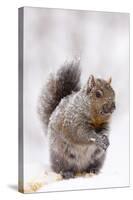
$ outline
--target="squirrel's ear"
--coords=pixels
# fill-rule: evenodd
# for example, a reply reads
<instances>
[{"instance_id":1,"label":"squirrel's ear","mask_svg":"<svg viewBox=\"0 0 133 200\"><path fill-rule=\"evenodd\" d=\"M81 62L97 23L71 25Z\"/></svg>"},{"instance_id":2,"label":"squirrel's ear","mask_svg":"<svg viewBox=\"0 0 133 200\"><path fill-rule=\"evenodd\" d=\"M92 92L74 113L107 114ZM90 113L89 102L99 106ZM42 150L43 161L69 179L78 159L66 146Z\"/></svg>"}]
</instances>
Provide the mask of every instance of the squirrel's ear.
<instances>
[{"instance_id":1,"label":"squirrel's ear","mask_svg":"<svg viewBox=\"0 0 133 200\"><path fill-rule=\"evenodd\" d=\"M91 90L95 85L95 79L93 75L90 75L90 76L87 83L87 92L89 93Z\"/></svg>"},{"instance_id":2,"label":"squirrel's ear","mask_svg":"<svg viewBox=\"0 0 133 200\"><path fill-rule=\"evenodd\" d=\"M109 83L107 84L111 84L112 80L112 78L110 77L107 82Z\"/></svg>"}]
</instances>

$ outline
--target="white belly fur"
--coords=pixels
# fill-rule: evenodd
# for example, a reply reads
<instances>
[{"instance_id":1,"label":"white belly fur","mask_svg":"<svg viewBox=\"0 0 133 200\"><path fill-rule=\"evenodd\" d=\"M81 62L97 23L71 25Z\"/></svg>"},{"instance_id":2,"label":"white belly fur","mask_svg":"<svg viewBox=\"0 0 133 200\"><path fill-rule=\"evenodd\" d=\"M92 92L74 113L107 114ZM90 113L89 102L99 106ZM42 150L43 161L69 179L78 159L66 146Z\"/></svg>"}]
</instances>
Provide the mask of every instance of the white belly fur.
<instances>
[{"instance_id":1,"label":"white belly fur","mask_svg":"<svg viewBox=\"0 0 133 200\"><path fill-rule=\"evenodd\" d=\"M80 170L84 169L89 166L89 164L93 163L93 159L92 156L94 153L96 149L96 145L92 144L90 145L71 145L71 153L75 155L75 159L71 160L73 159L69 159L69 162L72 164L76 164L77 168Z\"/></svg>"},{"instance_id":2,"label":"white belly fur","mask_svg":"<svg viewBox=\"0 0 133 200\"><path fill-rule=\"evenodd\" d=\"M71 143L63 137L60 137L59 135L56 137L50 137L50 147L51 149L62 157L62 159L64 159L68 161L70 166L77 166L75 167L79 170L82 170L89 166L89 164L93 163L94 159L96 159L100 158L103 154L104 152L101 150L94 158L94 152L95 152L97 148L95 144L91 143L92 144L83 144L85 145L73 144ZM74 155L74 158L72 158L71 159L70 154Z\"/></svg>"}]
</instances>

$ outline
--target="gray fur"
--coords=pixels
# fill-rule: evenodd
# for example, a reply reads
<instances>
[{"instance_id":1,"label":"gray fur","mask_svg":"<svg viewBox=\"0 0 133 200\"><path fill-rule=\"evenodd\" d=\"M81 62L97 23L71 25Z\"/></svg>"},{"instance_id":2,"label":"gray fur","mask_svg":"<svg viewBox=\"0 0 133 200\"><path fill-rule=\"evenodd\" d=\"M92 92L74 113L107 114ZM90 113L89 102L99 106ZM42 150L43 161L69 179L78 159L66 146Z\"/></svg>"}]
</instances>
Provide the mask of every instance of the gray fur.
<instances>
[{"instance_id":1,"label":"gray fur","mask_svg":"<svg viewBox=\"0 0 133 200\"><path fill-rule=\"evenodd\" d=\"M99 79L97 87L87 82L85 86L79 89L79 81L80 75L79 71L74 70L79 68L73 64L69 64L67 67L65 66L57 72L57 85L56 89L59 89L58 93L53 93L50 89L52 87L52 82L50 82L50 86L47 84L47 90L45 90L45 94L43 93L43 104L41 105L43 109L43 122L48 124L48 132L50 152L51 164L54 171L58 173L61 173L64 178L70 178L74 176L77 172L93 172L98 173L103 164L106 154L106 150L109 145L109 117L103 115L101 111L105 102L110 106L110 101L114 101L114 93L113 89L109 85L107 90L107 92L105 88L105 92L109 97L108 101L107 95L102 101L94 98L95 90L100 87L99 84ZM107 86L106 82L101 80L102 84L102 90L104 90L104 85ZM97 127L95 125L97 117L100 122ZM49 103L48 103L47 99L50 98ZM95 88L87 88L91 86ZM65 90L63 92L62 86ZM49 112L46 113L47 108ZM45 98L44 98L46 94L47 98ZM57 98L56 94L58 94ZM94 77L93 82L94 84Z\"/></svg>"},{"instance_id":2,"label":"gray fur","mask_svg":"<svg viewBox=\"0 0 133 200\"><path fill-rule=\"evenodd\" d=\"M63 98L68 95L69 95L74 91L78 91L80 88L80 75L79 62L74 61L69 63L67 62L65 62L63 66L58 70L57 74L52 74L50 75L46 85L43 89L41 94L39 100L38 112L41 119L46 128L49 122L49 119L52 113L58 105L62 98Z\"/></svg>"}]
</instances>

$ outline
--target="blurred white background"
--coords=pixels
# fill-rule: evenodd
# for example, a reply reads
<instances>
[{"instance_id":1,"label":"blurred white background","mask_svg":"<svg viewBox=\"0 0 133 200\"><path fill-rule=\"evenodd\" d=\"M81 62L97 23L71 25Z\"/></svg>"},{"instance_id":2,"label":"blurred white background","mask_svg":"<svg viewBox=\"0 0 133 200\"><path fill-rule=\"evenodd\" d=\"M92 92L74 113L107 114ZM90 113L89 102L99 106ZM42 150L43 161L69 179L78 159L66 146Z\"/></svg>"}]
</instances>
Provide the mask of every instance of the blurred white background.
<instances>
[{"instance_id":1,"label":"blurred white background","mask_svg":"<svg viewBox=\"0 0 133 200\"><path fill-rule=\"evenodd\" d=\"M107 158L104 166L100 175L89 180L85 181L80 178L80 185L78 180L73 180L71 184L56 183L41 190L49 190L94 188L118 187L129 186L129 14L123 13L84 11L54 9L34 8L26 7L24 10L24 167L24 177L26 182L46 168L48 161L48 154L47 141L37 114L37 102L42 88L48 76L49 72L53 71L54 72L63 64L65 60L70 60L76 57L80 57L81 61L82 75L81 80L83 85L90 74L106 79L112 76L112 85L116 93L116 104L117 108L113 117L111 125L110 140L110 145Z\"/></svg>"},{"instance_id":2,"label":"blurred white background","mask_svg":"<svg viewBox=\"0 0 133 200\"><path fill-rule=\"evenodd\" d=\"M18 143L18 127L17 123L18 117L18 74L18 61L17 57L18 53L18 12L17 8L25 5L29 6L52 7L66 8L96 10L107 11L111 11L130 12L130 47L131 55L133 54L133 37L132 39L133 31L133 9L132 0L113 0L109 1L105 0L100 0L86 1L78 0L75 4L75 0L44 0L46 1L40 0L5 0L0 2L0 21L1 25L0 50L1 54L0 65L0 88L1 94L0 103L0 117L1 121L0 130L1 137L0 144L0 155L1 157L0 174L1 179L0 184L0 197L10 199L22 199L29 200L29 198L35 199L38 198L42 200L45 198L49 200L56 200L54 199L62 200L62 199L66 200L74 198L79 199L85 198L86 199L90 198L97 199L100 197L104 200L108 198L110 200L118 198L121 198L121 200L125 200L125 197L132 200L133 192L133 175L132 170L130 172L130 187L126 188L109 189L107 190L104 189L100 190L90 190L74 192L69 192L45 193L24 195L17 192L17 177L18 167L17 163L18 159L18 149L17 151ZM133 150L133 135L132 137L133 124L130 122L130 150L131 154L130 159L130 165L131 169L133 168L133 158L132 154ZM130 71L130 81L131 85L130 96L130 101L133 102L133 92L132 88L133 82L132 76L133 74L133 70L131 66ZM130 106L131 112L130 111L131 122L133 118L132 112L133 107L131 102ZM130 65L133 66L133 57L130 56Z\"/></svg>"}]
</instances>

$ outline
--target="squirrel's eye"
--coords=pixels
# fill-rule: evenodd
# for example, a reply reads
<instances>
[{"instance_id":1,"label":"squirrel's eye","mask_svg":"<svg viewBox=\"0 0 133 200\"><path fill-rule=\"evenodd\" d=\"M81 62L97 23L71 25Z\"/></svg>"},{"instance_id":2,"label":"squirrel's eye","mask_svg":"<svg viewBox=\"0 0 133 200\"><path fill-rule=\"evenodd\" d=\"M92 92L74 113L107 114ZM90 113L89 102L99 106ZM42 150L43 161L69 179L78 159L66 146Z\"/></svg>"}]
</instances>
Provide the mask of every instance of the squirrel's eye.
<instances>
[{"instance_id":1,"label":"squirrel's eye","mask_svg":"<svg viewBox=\"0 0 133 200\"><path fill-rule=\"evenodd\" d=\"M100 91L96 91L96 97L98 98L102 97L102 91L98 90Z\"/></svg>"}]
</instances>

